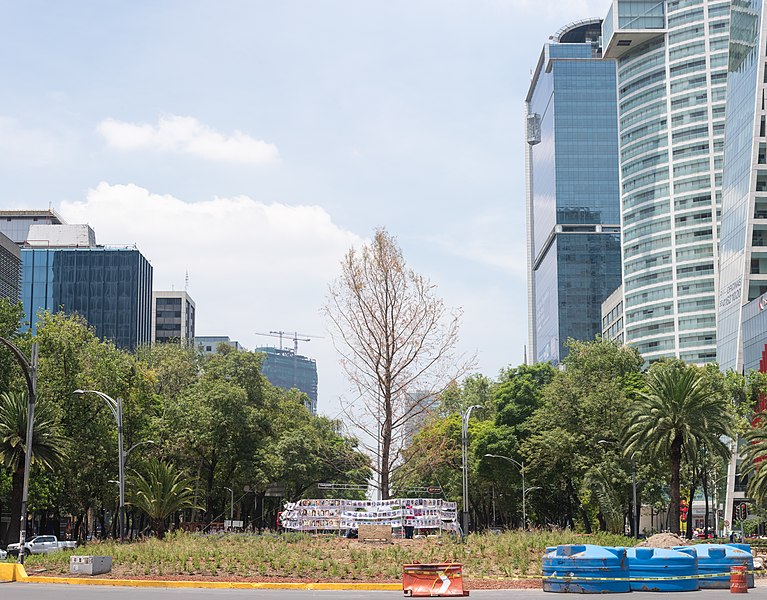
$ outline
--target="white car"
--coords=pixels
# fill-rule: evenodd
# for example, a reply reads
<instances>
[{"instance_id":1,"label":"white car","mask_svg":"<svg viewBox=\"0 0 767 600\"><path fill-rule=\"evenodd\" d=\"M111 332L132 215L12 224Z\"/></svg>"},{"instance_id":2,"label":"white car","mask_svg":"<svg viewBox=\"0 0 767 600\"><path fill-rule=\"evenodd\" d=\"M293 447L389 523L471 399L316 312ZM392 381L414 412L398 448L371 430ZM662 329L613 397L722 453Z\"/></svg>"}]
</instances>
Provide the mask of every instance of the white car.
<instances>
[{"instance_id":1,"label":"white car","mask_svg":"<svg viewBox=\"0 0 767 600\"><path fill-rule=\"evenodd\" d=\"M72 549L76 548L76 542L70 541L59 542L55 536L42 535L34 537L25 543L23 550L26 556L33 554L45 554L58 551L65 548ZM7 552L13 556L18 556L19 552L19 542L12 544L8 544L6 548Z\"/></svg>"}]
</instances>

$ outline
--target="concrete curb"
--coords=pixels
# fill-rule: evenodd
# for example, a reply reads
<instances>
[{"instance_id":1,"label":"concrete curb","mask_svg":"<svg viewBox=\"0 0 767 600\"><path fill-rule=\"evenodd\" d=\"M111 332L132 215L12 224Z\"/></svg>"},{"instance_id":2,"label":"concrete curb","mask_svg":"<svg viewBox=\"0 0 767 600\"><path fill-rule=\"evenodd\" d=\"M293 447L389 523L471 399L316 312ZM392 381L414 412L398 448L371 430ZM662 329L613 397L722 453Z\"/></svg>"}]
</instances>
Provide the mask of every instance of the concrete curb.
<instances>
[{"instance_id":1,"label":"concrete curb","mask_svg":"<svg viewBox=\"0 0 767 600\"><path fill-rule=\"evenodd\" d=\"M402 591L402 583L295 583L263 582L258 583L236 582L139 580L117 579L100 579L57 577L26 576L15 580L27 583L106 586L123 587L187 588L218 589L283 589L353 591Z\"/></svg>"},{"instance_id":2,"label":"concrete curb","mask_svg":"<svg viewBox=\"0 0 767 600\"><path fill-rule=\"evenodd\" d=\"M27 575L23 565L16 563L0 563L0 582L5 582L22 581L26 579Z\"/></svg>"}]
</instances>

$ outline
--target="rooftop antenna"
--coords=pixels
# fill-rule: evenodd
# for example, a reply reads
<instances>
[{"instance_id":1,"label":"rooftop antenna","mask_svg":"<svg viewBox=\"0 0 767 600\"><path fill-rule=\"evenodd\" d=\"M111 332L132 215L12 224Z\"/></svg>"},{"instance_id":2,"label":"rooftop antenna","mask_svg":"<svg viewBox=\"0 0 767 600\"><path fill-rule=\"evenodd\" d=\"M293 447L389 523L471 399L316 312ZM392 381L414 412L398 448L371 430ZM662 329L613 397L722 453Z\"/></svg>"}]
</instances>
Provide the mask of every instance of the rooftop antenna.
<instances>
[{"instance_id":1,"label":"rooftop antenna","mask_svg":"<svg viewBox=\"0 0 767 600\"><path fill-rule=\"evenodd\" d=\"M189 275L188 268L185 273L185 292L188 292L189 282Z\"/></svg>"}]
</instances>

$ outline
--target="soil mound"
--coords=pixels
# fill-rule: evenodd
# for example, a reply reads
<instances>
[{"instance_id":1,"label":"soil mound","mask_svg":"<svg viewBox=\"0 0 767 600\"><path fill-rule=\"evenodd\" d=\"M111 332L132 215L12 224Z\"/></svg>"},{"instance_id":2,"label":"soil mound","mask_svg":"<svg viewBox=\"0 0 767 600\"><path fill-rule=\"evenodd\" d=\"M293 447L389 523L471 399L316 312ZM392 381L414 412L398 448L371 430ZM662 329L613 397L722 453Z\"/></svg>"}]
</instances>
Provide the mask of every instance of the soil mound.
<instances>
[{"instance_id":1,"label":"soil mound","mask_svg":"<svg viewBox=\"0 0 767 600\"><path fill-rule=\"evenodd\" d=\"M637 547L661 548L670 549L676 546L688 545L689 542L675 534L671 533L660 533L652 536L644 541L637 544Z\"/></svg>"}]
</instances>

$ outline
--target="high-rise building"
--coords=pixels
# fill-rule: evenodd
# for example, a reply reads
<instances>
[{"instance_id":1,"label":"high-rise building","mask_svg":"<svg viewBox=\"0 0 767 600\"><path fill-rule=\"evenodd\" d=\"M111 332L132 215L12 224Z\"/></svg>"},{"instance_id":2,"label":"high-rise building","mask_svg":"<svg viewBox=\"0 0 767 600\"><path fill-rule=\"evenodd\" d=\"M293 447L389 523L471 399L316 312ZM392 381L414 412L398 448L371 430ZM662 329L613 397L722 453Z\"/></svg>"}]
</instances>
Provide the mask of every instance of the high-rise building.
<instances>
[{"instance_id":1,"label":"high-rise building","mask_svg":"<svg viewBox=\"0 0 767 600\"><path fill-rule=\"evenodd\" d=\"M193 344L195 339L195 304L186 291L158 291L152 293L152 328L151 337L154 342L172 342Z\"/></svg>"},{"instance_id":2,"label":"high-rise building","mask_svg":"<svg viewBox=\"0 0 767 600\"><path fill-rule=\"evenodd\" d=\"M717 359L721 368L741 370L745 367L743 329L744 305L767 292L767 134L765 130L765 81L764 74L767 63L763 46L767 41L761 0L732 0L732 8L725 140L722 214L720 249L720 282L718 302L719 336L717 347Z\"/></svg>"},{"instance_id":3,"label":"high-rise building","mask_svg":"<svg viewBox=\"0 0 767 600\"><path fill-rule=\"evenodd\" d=\"M0 210L0 232L9 238L15 243L21 245L27 240L30 226L39 224L58 225L66 224L64 220L52 209L46 210Z\"/></svg>"},{"instance_id":4,"label":"high-rise building","mask_svg":"<svg viewBox=\"0 0 767 600\"><path fill-rule=\"evenodd\" d=\"M615 66L613 62L600 59L601 19L590 19L563 27L543 48L526 99L526 207L527 213L529 360L559 362L565 357L567 338L590 340L601 332L601 304L621 282L617 119Z\"/></svg>"},{"instance_id":5,"label":"high-rise building","mask_svg":"<svg viewBox=\"0 0 767 600\"><path fill-rule=\"evenodd\" d=\"M4 298L14 302L18 302L20 291L21 269L21 262L20 251L18 247L14 242L0 232L0 298Z\"/></svg>"},{"instance_id":6,"label":"high-rise building","mask_svg":"<svg viewBox=\"0 0 767 600\"><path fill-rule=\"evenodd\" d=\"M690 363L704 363L716 360L716 278L718 227L717 222L721 196L730 11L730 0L614 0L603 25L603 57L617 61L625 339L649 361L664 357L678 357Z\"/></svg>"},{"instance_id":7,"label":"high-rise building","mask_svg":"<svg viewBox=\"0 0 767 600\"><path fill-rule=\"evenodd\" d=\"M732 0L731 8L727 90L719 266L717 361L722 369L767 371L767 268L767 141L765 103L767 61L764 48L767 41L765 9L761 0ZM733 507L744 499L749 474L740 468L742 460L738 452L734 452L728 467L724 519L732 523ZM736 450L742 439L732 445ZM760 409L765 409L762 399Z\"/></svg>"},{"instance_id":8,"label":"high-rise building","mask_svg":"<svg viewBox=\"0 0 767 600\"><path fill-rule=\"evenodd\" d=\"M91 239L92 230L85 225L60 229L58 225L36 227L34 240L30 241L29 247L22 247L22 300L29 328L35 332L38 312L42 311L76 313L82 315L94 329L98 337L110 339L119 347L132 350L141 345L150 343L153 269L146 259L135 247L82 246L83 240ZM49 226L51 235L45 240L45 231Z\"/></svg>"},{"instance_id":9,"label":"high-rise building","mask_svg":"<svg viewBox=\"0 0 767 600\"><path fill-rule=\"evenodd\" d=\"M317 411L317 393L318 381L316 361L301 355L296 354L293 350L270 347L259 347L254 350L266 354L262 369L262 373L272 385L285 389L295 388L305 393L309 398L310 402L308 407L314 415Z\"/></svg>"}]
</instances>

